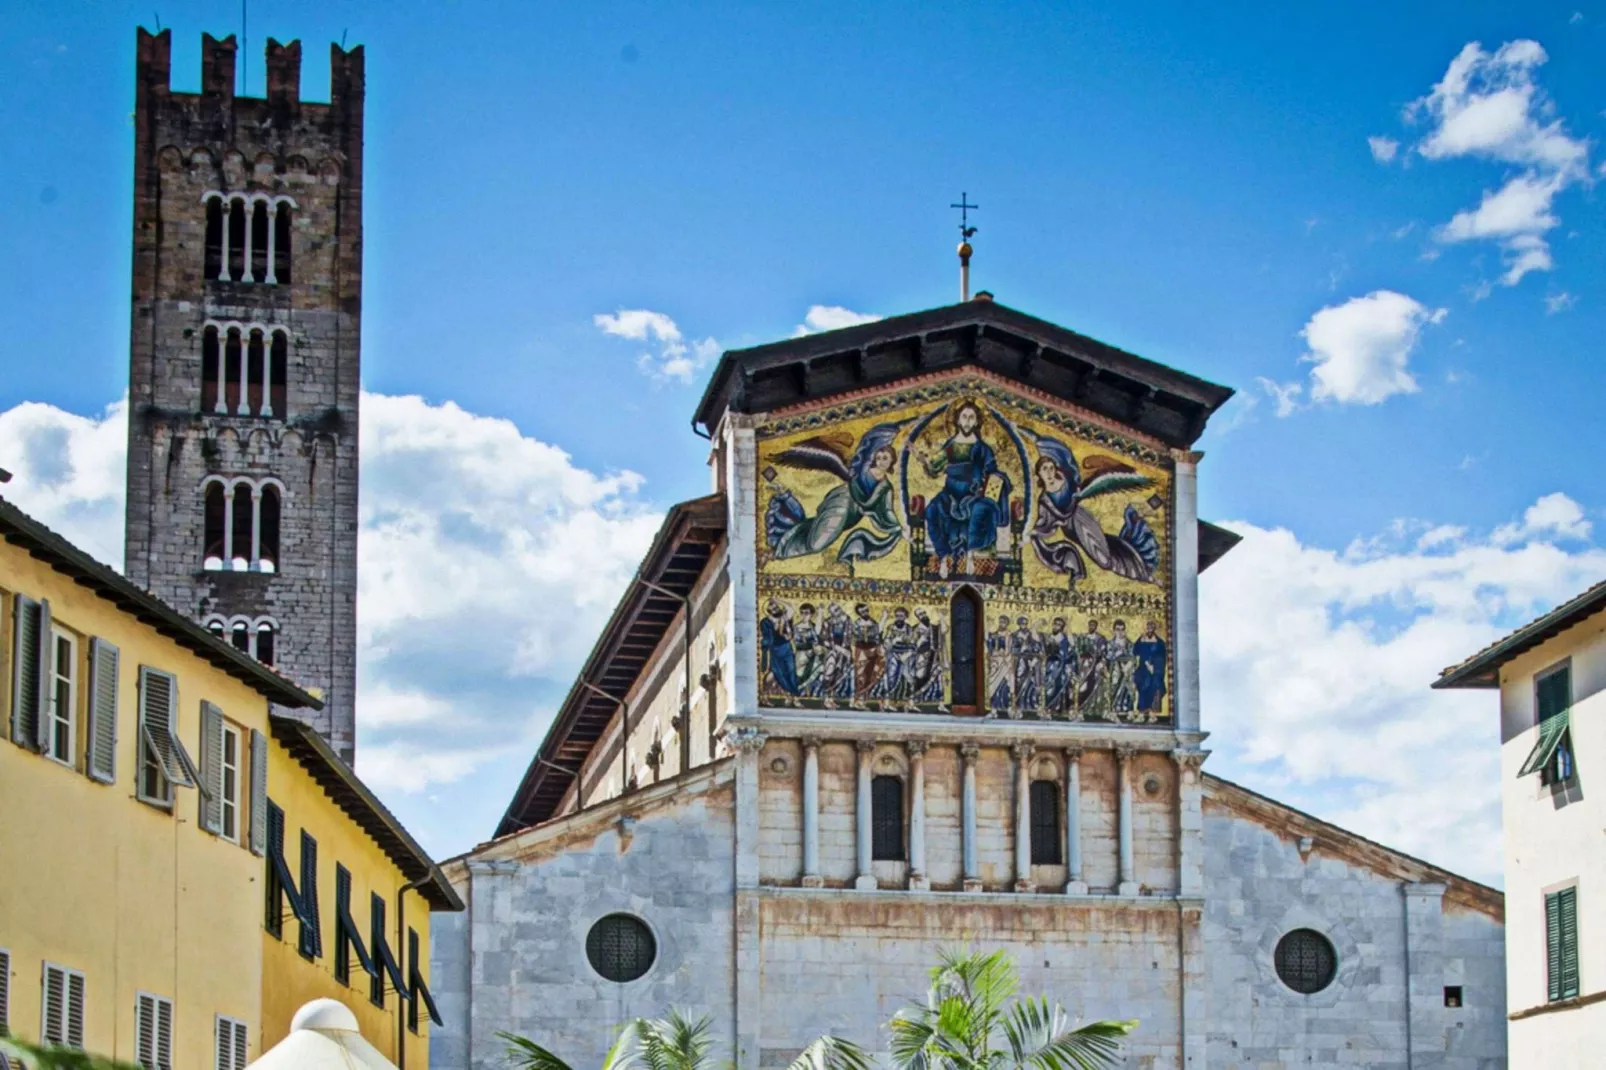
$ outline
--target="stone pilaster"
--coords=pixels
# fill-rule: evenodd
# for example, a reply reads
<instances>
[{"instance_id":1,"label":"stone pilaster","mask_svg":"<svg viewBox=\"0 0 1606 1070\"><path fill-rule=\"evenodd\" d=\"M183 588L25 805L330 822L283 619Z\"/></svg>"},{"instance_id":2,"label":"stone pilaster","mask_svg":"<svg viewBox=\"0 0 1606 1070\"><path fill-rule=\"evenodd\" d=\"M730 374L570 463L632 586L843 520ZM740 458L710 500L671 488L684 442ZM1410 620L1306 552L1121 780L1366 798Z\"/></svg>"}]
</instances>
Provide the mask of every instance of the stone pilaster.
<instances>
[{"instance_id":1,"label":"stone pilaster","mask_svg":"<svg viewBox=\"0 0 1606 1070\"><path fill-rule=\"evenodd\" d=\"M802 844L803 866L802 887L823 887L819 859L819 738L805 737L802 742L804 760L802 780Z\"/></svg>"},{"instance_id":2,"label":"stone pilaster","mask_svg":"<svg viewBox=\"0 0 1606 1070\"><path fill-rule=\"evenodd\" d=\"M862 739L856 741L857 767L856 836L857 856L857 874L854 887L863 890L873 890L878 886L873 871L872 844L872 829L873 819L872 792L874 741Z\"/></svg>"},{"instance_id":3,"label":"stone pilaster","mask_svg":"<svg viewBox=\"0 0 1606 1070\"><path fill-rule=\"evenodd\" d=\"M1067 882L1065 893L1071 895L1086 895L1089 889L1083 875L1083 867L1081 837L1081 798L1080 765L1082 751L1081 747L1068 747L1064 752L1066 776L1065 793L1065 821Z\"/></svg>"},{"instance_id":4,"label":"stone pilaster","mask_svg":"<svg viewBox=\"0 0 1606 1070\"><path fill-rule=\"evenodd\" d=\"M960 746L962 765L962 856L963 890L967 892L978 892L982 890L978 861L976 764L979 756L979 747L971 742Z\"/></svg>"},{"instance_id":5,"label":"stone pilaster","mask_svg":"<svg viewBox=\"0 0 1606 1070\"><path fill-rule=\"evenodd\" d=\"M1029 742L1017 742L1011 746L1011 754L1014 762L1015 784L1014 858L1015 880L1014 888L1016 892L1027 893L1036 891L1031 874L1030 762L1036 746Z\"/></svg>"},{"instance_id":6,"label":"stone pilaster","mask_svg":"<svg viewBox=\"0 0 1606 1070\"><path fill-rule=\"evenodd\" d=\"M922 740L909 740L904 744L909 763L910 808L909 825L909 839L910 863L908 886L910 890L924 891L929 889L929 879L927 873L926 844L925 784L924 771L927 743Z\"/></svg>"},{"instance_id":7,"label":"stone pilaster","mask_svg":"<svg viewBox=\"0 0 1606 1070\"><path fill-rule=\"evenodd\" d=\"M1135 752L1133 748L1126 746L1116 747L1118 775L1118 861L1119 877L1118 894L1125 896L1136 895L1139 889L1134 875L1133 806L1131 778L1131 765Z\"/></svg>"}]
</instances>

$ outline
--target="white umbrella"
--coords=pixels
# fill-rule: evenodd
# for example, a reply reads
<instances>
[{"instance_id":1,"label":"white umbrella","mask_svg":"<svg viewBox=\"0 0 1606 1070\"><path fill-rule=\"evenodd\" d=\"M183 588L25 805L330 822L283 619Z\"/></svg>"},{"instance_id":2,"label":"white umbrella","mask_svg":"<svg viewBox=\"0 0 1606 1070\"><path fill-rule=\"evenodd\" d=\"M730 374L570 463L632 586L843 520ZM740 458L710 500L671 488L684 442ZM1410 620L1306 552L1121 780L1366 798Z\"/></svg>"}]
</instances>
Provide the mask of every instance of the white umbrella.
<instances>
[{"instance_id":1,"label":"white umbrella","mask_svg":"<svg viewBox=\"0 0 1606 1070\"><path fill-rule=\"evenodd\" d=\"M294 1015L289 1035L250 1065L251 1070L397 1070L394 1064L362 1037L355 1015L345 1005L334 999L320 998L306 1004Z\"/></svg>"}]
</instances>

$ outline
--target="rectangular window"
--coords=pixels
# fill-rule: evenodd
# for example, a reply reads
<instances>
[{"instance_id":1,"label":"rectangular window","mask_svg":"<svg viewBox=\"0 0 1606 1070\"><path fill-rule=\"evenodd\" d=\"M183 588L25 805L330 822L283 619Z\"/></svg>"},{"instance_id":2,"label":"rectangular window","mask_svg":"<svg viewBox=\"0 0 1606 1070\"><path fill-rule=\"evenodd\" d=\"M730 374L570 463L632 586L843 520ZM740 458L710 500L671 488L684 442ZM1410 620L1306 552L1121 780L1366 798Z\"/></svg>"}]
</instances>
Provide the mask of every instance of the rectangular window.
<instances>
[{"instance_id":1,"label":"rectangular window","mask_svg":"<svg viewBox=\"0 0 1606 1070\"><path fill-rule=\"evenodd\" d=\"M377 976L377 969L363 941L350 910L351 888L351 875L344 865L336 863L336 949L334 967L335 978L340 984L350 985L350 957L353 952L357 955L360 967L371 977Z\"/></svg>"},{"instance_id":2,"label":"rectangular window","mask_svg":"<svg viewBox=\"0 0 1606 1070\"><path fill-rule=\"evenodd\" d=\"M301 954L308 959L315 959L323 955L317 885L317 842L304 828L301 833L300 850L300 901L303 908L299 916L300 925L298 946Z\"/></svg>"},{"instance_id":3,"label":"rectangular window","mask_svg":"<svg viewBox=\"0 0 1606 1070\"><path fill-rule=\"evenodd\" d=\"M85 975L79 971L47 962L43 964L40 1038L43 1043L82 1050L85 994Z\"/></svg>"},{"instance_id":4,"label":"rectangular window","mask_svg":"<svg viewBox=\"0 0 1606 1070\"><path fill-rule=\"evenodd\" d=\"M199 773L179 738L177 726L178 682L173 674L142 665L139 672L139 774L138 797L143 801L166 808L172 808L174 786L190 788L197 787Z\"/></svg>"},{"instance_id":5,"label":"rectangular window","mask_svg":"<svg viewBox=\"0 0 1606 1070\"><path fill-rule=\"evenodd\" d=\"M241 822L240 817L242 733L237 727L224 721L221 727L220 834L227 841L239 843Z\"/></svg>"},{"instance_id":6,"label":"rectangular window","mask_svg":"<svg viewBox=\"0 0 1606 1070\"><path fill-rule=\"evenodd\" d=\"M169 999L139 992L136 997L135 1022L136 1064L145 1070L172 1070L173 1004Z\"/></svg>"},{"instance_id":7,"label":"rectangular window","mask_svg":"<svg viewBox=\"0 0 1606 1070\"><path fill-rule=\"evenodd\" d=\"M900 778L891 776L875 776L871 782L872 860L903 861L905 857L903 826L903 783Z\"/></svg>"},{"instance_id":8,"label":"rectangular window","mask_svg":"<svg viewBox=\"0 0 1606 1070\"><path fill-rule=\"evenodd\" d=\"M1575 997L1580 993L1577 922L1576 886L1556 891L1545 896L1548 982L1548 1000L1553 1001Z\"/></svg>"},{"instance_id":9,"label":"rectangular window","mask_svg":"<svg viewBox=\"0 0 1606 1070\"><path fill-rule=\"evenodd\" d=\"M78 678L76 637L58 627L53 627L51 633L49 670L47 679L48 701L44 707L45 722L41 730L42 753L56 761L72 766L76 761L74 728Z\"/></svg>"},{"instance_id":10,"label":"rectangular window","mask_svg":"<svg viewBox=\"0 0 1606 1070\"><path fill-rule=\"evenodd\" d=\"M248 1025L244 1022L218 1014L216 1021L214 1070L246 1070L248 1050Z\"/></svg>"},{"instance_id":11,"label":"rectangular window","mask_svg":"<svg viewBox=\"0 0 1606 1070\"><path fill-rule=\"evenodd\" d=\"M292 914L305 925L306 910L284 855L284 816L282 810L270 800L264 800L265 882L265 928L270 935L281 940L283 936L284 907L287 900Z\"/></svg>"},{"instance_id":12,"label":"rectangular window","mask_svg":"<svg viewBox=\"0 0 1606 1070\"><path fill-rule=\"evenodd\" d=\"M1031 782L1029 787L1030 841L1031 861L1033 865L1062 865L1061 839L1059 817L1058 784L1053 781L1037 780Z\"/></svg>"},{"instance_id":13,"label":"rectangular window","mask_svg":"<svg viewBox=\"0 0 1606 1070\"><path fill-rule=\"evenodd\" d=\"M392 987L403 1000L407 999L410 989L406 982L386 936L386 899L375 891L371 896L371 921L369 946L376 970L371 980L370 993L371 1002L380 1007L385 1007L385 978L388 973Z\"/></svg>"},{"instance_id":14,"label":"rectangular window","mask_svg":"<svg viewBox=\"0 0 1606 1070\"><path fill-rule=\"evenodd\" d=\"M1555 738L1551 753L1541 769L1541 782L1546 785L1562 783L1571 778L1574 772L1574 764L1568 720L1572 698L1570 662L1565 662L1535 676L1536 721L1542 728L1541 737L1545 735L1544 728L1549 727Z\"/></svg>"},{"instance_id":15,"label":"rectangular window","mask_svg":"<svg viewBox=\"0 0 1606 1070\"><path fill-rule=\"evenodd\" d=\"M420 941L417 931L410 927L407 932L408 976L409 980L408 1007L408 1029L415 1034L419 1033L420 1007L436 1026L444 1024L423 974L420 950Z\"/></svg>"}]
</instances>

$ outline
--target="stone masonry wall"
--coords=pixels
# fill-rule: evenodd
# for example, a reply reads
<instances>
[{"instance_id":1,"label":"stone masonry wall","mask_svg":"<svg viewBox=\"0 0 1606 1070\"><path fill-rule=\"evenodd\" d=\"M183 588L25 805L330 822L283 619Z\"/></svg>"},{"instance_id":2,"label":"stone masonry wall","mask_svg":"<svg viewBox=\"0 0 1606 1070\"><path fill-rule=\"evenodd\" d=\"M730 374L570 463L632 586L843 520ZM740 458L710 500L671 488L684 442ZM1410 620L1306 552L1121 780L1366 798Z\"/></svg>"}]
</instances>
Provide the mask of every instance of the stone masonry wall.
<instances>
[{"instance_id":1,"label":"stone masonry wall","mask_svg":"<svg viewBox=\"0 0 1606 1070\"><path fill-rule=\"evenodd\" d=\"M235 97L235 39L203 39L202 93L171 92L170 35L141 32L138 38L128 472L125 574L189 615L272 617L279 627L275 666L325 699L322 712L302 711L349 761L354 751L355 625L362 228L363 52L331 49L331 103L299 100L300 45L268 42L268 99ZM208 320L289 330L286 411L269 416L201 412L203 335ZM208 191L293 197L290 285L204 279ZM280 555L275 573L203 571L204 480L208 475L273 477L284 483Z\"/></svg>"}]
</instances>

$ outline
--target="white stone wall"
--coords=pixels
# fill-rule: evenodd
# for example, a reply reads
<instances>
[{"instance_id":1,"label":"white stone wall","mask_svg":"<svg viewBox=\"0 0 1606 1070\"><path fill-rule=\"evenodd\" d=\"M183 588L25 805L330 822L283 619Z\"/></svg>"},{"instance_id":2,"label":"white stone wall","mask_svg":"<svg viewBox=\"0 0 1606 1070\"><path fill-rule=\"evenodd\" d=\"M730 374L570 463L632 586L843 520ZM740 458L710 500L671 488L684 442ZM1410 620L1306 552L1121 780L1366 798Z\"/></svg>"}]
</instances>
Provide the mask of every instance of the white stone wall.
<instances>
[{"instance_id":1,"label":"white stone wall","mask_svg":"<svg viewBox=\"0 0 1606 1070\"><path fill-rule=\"evenodd\" d=\"M1505 1065L1505 1001L1501 922L1490 914L1444 899L1444 885L1392 877L1313 843L1303 855L1298 836L1250 819L1207 795L1204 825L1207 898L1204 917L1209 1066L1266 1068L1313 1065L1343 1065L1444 1070L1484 1070ZM1295 928L1314 928L1333 943L1339 964L1334 982L1322 992L1304 996L1285 986L1276 974L1272 952L1282 935ZM1459 1009L1445 1008L1443 986L1462 984L1465 1004Z\"/></svg>"},{"instance_id":2,"label":"white stone wall","mask_svg":"<svg viewBox=\"0 0 1606 1070\"><path fill-rule=\"evenodd\" d=\"M434 991L447 1026L431 1032L431 1065L438 1070L501 1070L506 1047L494 1034L504 1030L531 1037L577 1067L599 1066L620 1025L634 1016L660 1016L673 1006L713 1016L715 1039L727 1054L734 1049L733 903L734 835L731 764L725 761L682 781L530 830L481 850L471 861L451 866L452 879L469 910L445 923L431 944L431 976L440 982ZM607 982L592 969L585 954L586 935L598 918L616 911L635 915L647 923L657 939L657 960L645 977L630 983Z\"/></svg>"}]
</instances>

